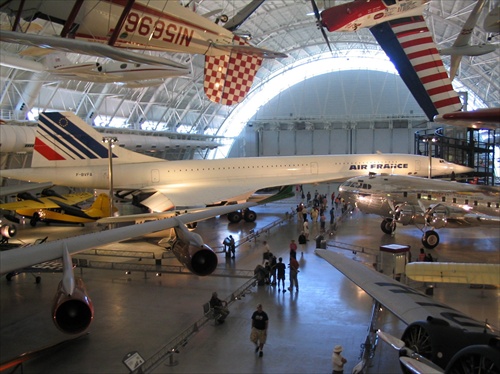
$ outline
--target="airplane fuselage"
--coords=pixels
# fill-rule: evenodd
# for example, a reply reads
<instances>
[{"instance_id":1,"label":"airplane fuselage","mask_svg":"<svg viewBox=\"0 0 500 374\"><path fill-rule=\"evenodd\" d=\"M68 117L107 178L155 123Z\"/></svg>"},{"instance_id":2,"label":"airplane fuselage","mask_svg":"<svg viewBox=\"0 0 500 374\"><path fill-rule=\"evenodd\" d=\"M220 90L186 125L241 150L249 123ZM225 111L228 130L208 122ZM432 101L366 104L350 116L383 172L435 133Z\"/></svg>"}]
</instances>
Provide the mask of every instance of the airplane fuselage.
<instances>
[{"instance_id":1,"label":"airplane fuselage","mask_svg":"<svg viewBox=\"0 0 500 374\"><path fill-rule=\"evenodd\" d=\"M393 176L376 176L372 178L362 178L349 180L339 187L342 197L359 208L364 213L375 214L385 217L394 217L394 208L406 206L406 214L412 212L412 221L407 223L423 223L425 210L433 206L442 205L435 210L444 215L448 224L459 221L472 225L486 222L478 220L477 216L469 219L464 212L494 217L500 217L500 187L482 186L436 180L421 179L417 178ZM456 208L462 211L462 214L446 207Z\"/></svg>"},{"instance_id":2,"label":"airplane fuselage","mask_svg":"<svg viewBox=\"0 0 500 374\"><path fill-rule=\"evenodd\" d=\"M368 174L369 172L421 176L426 176L428 172L428 158L423 156L398 154L364 155L292 156L276 157L242 158L211 160L194 160L167 162L163 161L131 164L114 163L113 168L113 184L116 189L134 189L180 183L217 181L221 183L236 183L244 185L246 181L258 178L262 188L301 183L310 183L326 181L341 181L355 176ZM3 170L2 176L31 181L45 181L49 178L54 184L104 189L109 187L107 160L103 160L102 166L87 166L83 163L79 166L47 168L43 167L27 169ZM458 166L435 159L432 164L434 175L448 175Z\"/></svg>"},{"instance_id":3,"label":"airplane fuselage","mask_svg":"<svg viewBox=\"0 0 500 374\"><path fill-rule=\"evenodd\" d=\"M343 32L352 32L362 28L368 28L378 24L400 18L421 15L424 6L429 0L400 0L396 1L386 0L376 0L372 1L355 1L334 6L325 10L321 13L322 23L330 32L336 31Z\"/></svg>"},{"instance_id":4,"label":"airplane fuselage","mask_svg":"<svg viewBox=\"0 0 500 374\"><path fill-rule=\"evenodd\" d=\"M228 53L212 47L212 43L221 44L231 44L233 39L232 33L208 19L182 6L176 1L151 0L153 1L135 1L125 18L117 38L113 45L135 49L181 52L196 54L219 55ZM127 4L127 0L87 0L82 3L73 22L79 25L74 34L76 38L107 43L114 31ZM67 20L70 15L74 2L54 0L27 0L23 7L33 13L37 11L60 20ZM7 5L12 14L16 14L19 4L18 0ZM23 17L32 15L24 12Z\"/></svg>"}]
</instances>

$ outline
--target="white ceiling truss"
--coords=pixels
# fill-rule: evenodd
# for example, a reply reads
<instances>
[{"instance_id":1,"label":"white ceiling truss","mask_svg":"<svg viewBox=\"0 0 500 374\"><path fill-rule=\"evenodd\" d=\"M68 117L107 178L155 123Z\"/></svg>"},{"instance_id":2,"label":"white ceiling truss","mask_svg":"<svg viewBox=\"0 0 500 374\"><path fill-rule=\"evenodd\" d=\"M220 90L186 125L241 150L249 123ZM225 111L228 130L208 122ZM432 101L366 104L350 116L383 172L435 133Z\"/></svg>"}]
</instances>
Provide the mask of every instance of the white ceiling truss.
<instances>
[{"instance_id":1,"label":"white ceiling truss","mask_svg":"<svg viewBox=\"0 0 500 374\"><path fill-rule=\"evenodd\" d=\"M149 52L190 66L190 76L167 79L163 84L155 87L127 88L122 86L76 81L53 81L44 73L34 73L5 67L1 67L0 119L24 119L27 111L34 107L43 110L70 110L91 123L98 118L105 118L109 121L119 118L124 127L196 134L224 135L220 127L235 108L223 106L208 101L203 91L203 56ZM328 52L328 48L315 22L310 1L302 0L267 0L239 29L251 33L253 45L288 54L288 58L276 60L266 60L256 76L254 86L264 83L275 72L300 60ZM499 49L492 53L475 57L464 57L458 75L458 80L481 99L486 107L500 107L500 86ZM450 47L475 4L474 0L432 0L424 15L428 25L439 47ZM344 57L354 50L368 56L375 53L380 54L381 50L368 29L353 33L327 33L332 47L332 65L337 57ZM197 0L197 12L202 14L221 8L230 18L251 0ZM486 43L489 36L482 28L483 15L475 28L471 42L475 44ZM100 58L74 54L68 56L73 62L104 61ZM2 43L0 52L15 54L25 47ZM320 9L345 2L341 0L317 1ZM485 14L498 5L498 1L489 0ZM490 42L498 43L500 38L497 34ZM445 67L449 62L449 57L443 56Z\"/></svg>"}]
</instances>

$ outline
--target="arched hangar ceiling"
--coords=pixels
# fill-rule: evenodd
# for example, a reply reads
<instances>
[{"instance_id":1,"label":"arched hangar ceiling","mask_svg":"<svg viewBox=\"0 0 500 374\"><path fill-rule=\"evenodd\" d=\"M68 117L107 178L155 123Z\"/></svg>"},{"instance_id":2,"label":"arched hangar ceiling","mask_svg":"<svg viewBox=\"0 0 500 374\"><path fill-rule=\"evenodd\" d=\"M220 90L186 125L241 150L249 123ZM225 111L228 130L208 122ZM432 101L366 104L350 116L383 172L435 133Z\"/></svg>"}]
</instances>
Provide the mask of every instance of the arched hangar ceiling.
<instances>
[{"instance_id":1,"label":"arched hangar ceiling","mask_svg":"<svg viewBox=\"0 0 500 374\"><path fill-rule=\"evenodd\" d=\"M190 76L167 79L163 84L153 87L129 88L112 84L102 84L77 81L55 81L43 73L35 73L7 67L1 67L1 119L23 119L31 108L41 110L52 109L73 111L90 123L162 131L175 131L188 133L236 136L230 129L232 124L223 123L234 110L245 103L231 107L223 106L207 101L203 91L203 56L193 56L181 54L154 53L190 65L191 71ZM370 56L384 54L368 30L361 30L355 33L327 33L333 49L331 55L320 32L317 28L310 1L300 0L268 0L237 30L251 33L253 44L267 49L286 53L290 57L274 60L266 60L257 75L252 89L264 85L276 72L286 70L299 61L327 56L334 65L341 59L347 59L351 53L366 57L367 69L370 69ZM500 107L499 72L499 49L492 53L475 57L464 57L454 87L460 91L467 90L475 96L471 106ZM474 0L431 0L424 15L439 48L450 47L475 4ZM233 17L250 0L196 0L196 11L201 14L216 12L212 19L221 13ZM490 0L473 31L472 44L486 43L489 36L483 29L484 15L499 5L497 1ZM15 54L24 48L17 45L2 43L2 54ZM98 58L74 54L68 57L74 62L103 61ZM321 10L346 1L342 0L326 0L317 2ZM324 114L325 108L324 103L313 110L319 115ZM351 106L349 115L356 115L357 106ZM449 65L449 57L443 56L445 66ZM498 34L492 38L492 43L498 43ZM297 117L302 113L293 112Z\"/></svg>"}]
</instances>

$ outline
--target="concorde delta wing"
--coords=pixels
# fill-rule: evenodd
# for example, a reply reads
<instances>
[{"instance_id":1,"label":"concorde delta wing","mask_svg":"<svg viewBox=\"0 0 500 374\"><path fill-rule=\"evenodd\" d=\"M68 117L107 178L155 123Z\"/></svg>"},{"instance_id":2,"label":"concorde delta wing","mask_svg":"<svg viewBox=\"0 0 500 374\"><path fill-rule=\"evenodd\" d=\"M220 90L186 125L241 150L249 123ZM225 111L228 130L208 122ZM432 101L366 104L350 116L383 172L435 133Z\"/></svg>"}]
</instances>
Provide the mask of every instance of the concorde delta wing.
<instances>
[{"instance_id":1,"label":"concorde delta wing","mask_svg":"<svg viewBox=\"0 0 500 374\"><path fill-rule=\"evenodd\" d=\"M482 333L485 329L485 323L477 321L450 307L435 301L427 296L360 263L344 256L330 251L320 249L316 249L315 253L327 261L372 297L378 301L406 324L410 324L416 321L425 321L429 317L438 318L446 321L452 326L472 332L478 332ZM498 334L498 331L491 329L491 333Z\"/></svg>"}]
</instances>

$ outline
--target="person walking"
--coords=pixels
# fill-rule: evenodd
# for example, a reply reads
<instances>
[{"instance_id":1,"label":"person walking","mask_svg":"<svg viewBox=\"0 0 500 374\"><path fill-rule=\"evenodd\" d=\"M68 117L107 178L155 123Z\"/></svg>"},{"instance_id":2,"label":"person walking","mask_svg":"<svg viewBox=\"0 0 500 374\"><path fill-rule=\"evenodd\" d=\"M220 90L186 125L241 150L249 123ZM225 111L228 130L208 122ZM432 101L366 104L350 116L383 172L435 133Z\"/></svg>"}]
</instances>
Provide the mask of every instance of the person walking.
<instances>
[{"instance_id":1,"label":"person walking","mask_svg":"<svg viewBox=\"0 0 500 374\"><path fill-rule=\"evenodd\" d=\"M297 245L295 242L296 241L292 239L289 245L290 254L290 258L292 258L292 257L296 259Z\"/></svg>"},{"instance_id":2,"label":"person walking","mask_svg":"<svg viewBox=\"0 0 500 374\"><path fill-rule=\"evenodd\" d=\"M283 287L283 292L286 292L285 285L285 272L286 268L284 263L282 261L282 257L280 257L277 264L276 265L277 281L278 287L278 292L282 291L281 290L280 285L280 281Z\"/></svg>"},{"instance_id":3,"label":"person walking","mask_svg":"<svg viewBox=\"0 0 500 374\"><path fill-rule=\"evenodd\" d=\"M307 220L305 220L303 224L303 231L306 238L306 241L310 240L309 239L309 225Z\"/></svg>"},{"instance_id":4,"label":"person walking","mask_svg":"<svg viewBox=\"0 0 500 374\"><path fill-rule=\"evenodd\" d=\"M343 374L344 372L344 366L347 361L342 355L341 352L342 354L343 349L341 345L336 345L334 348L332 355L332 363L333 369L332 374Z\"/></svg>"},{"instance_id":5,"label":"person walking","mask_svg":"<svg viewBox=\"0 0 500 374\"><path fill-rule=\"evenodd\" d=\"M231 258L235 258L235 241L231 234L230 236L229 234L230 245L229 243L229 250L232 254Z\"/></svg>"},{"instance_id":6,"label":"person walking","mask_svg":"<svg viewBox=\"0 0 500 374\"><path fill-rule=\"evenodd\" d=\"M299 265L298 261L294 258L290 258L290 262L289 267L290 271L289 272L290 284L289 291L292 293L294 286L297 292L299 289L298 279Z\"/></svg>"},{"instance_id":7,"label":"person walking","mask_svg":"<svg viewBox=\"0 0 500 374\"><path fill-rule=\"evenodd\" d=\"M252 326L251 330L250 339L255 345L255 352L259 354L259 358L263 356L263 349L265 342L266 344L269 319L267 313L263 311L262 304L258 304L257 309L252 315Z\"/></svg>"}]
</instances>

